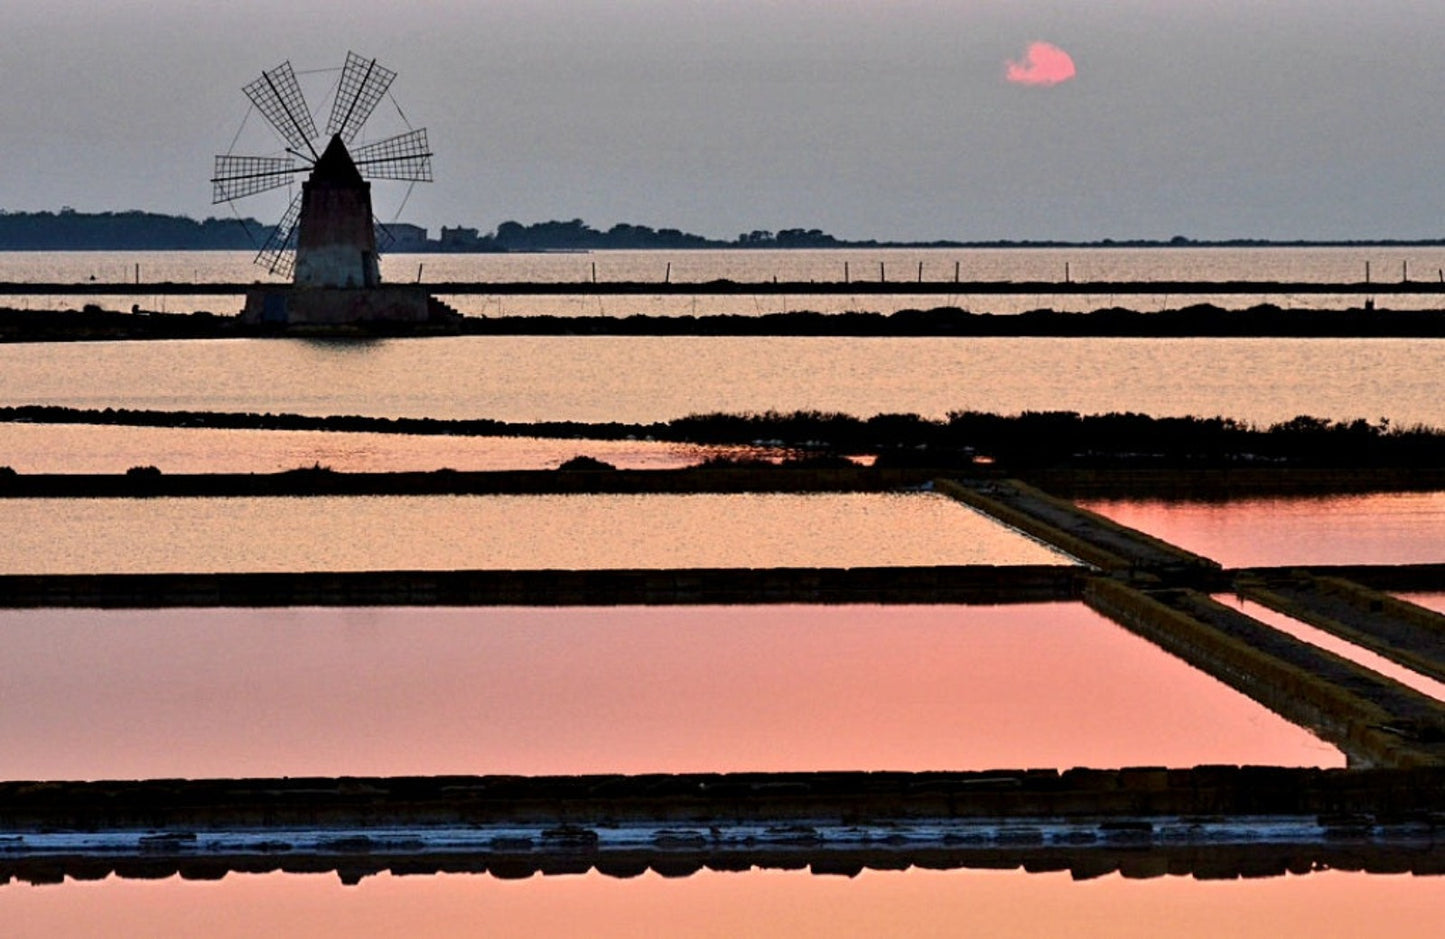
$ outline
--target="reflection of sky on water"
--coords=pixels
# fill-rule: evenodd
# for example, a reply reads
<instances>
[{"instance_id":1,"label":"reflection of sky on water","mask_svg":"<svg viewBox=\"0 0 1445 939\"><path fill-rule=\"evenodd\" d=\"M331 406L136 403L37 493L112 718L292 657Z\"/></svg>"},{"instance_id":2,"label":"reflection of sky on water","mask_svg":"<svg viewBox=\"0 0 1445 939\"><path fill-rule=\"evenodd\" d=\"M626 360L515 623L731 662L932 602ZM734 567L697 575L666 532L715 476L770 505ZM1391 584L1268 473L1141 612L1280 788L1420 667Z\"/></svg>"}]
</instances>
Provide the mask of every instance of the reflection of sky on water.
<instances>
[{"instance_id":1,"label":"reflection of sky on water","mask_svg":"<svg viewBox=\"0 0 1445 939\"><path fill-rule=\"evenodd\" d=\"M609 568L930 566L956 564L1070 564L1072 560L944 496L928 493L855 493L735 494L417 496L0 500L0 525L11 535L0 544L0 571L11 573L176 572L324 570L590 569Z\"/></svg>"},{"instance_id":2,"label":"reflection of sky on water","mask_svg":"<svg viewBox=\"0 0 1445 939\"><path fill-rule=\"evenodd\" d=\"M1435 593L1431 594L1401 594L1401 598L1436 611L1445 614L1445 593Z\"/></svg>"},{"instance_id":3,"label":"reflection of sky on water","mask_svg":"<svg viewBox=\"0 0 1445 939\"><path fill-rule=\"evenodd\" d=\"M961 409L1010 414L1042 410L1226 416L1268 425L1302 415L1445 426L1445 404L1434 377L1445 371L1445 344L1435 340L1237 339L665 337L497 337L386 340L356 347L271 340L20 344L0 345L0 403L127 408L536 421L664 422L697 413L817 410L861 416L908 411L936 419Z\"/></svg>"},{"instance_id":4,"label":"reflection of sky on water","mask_svg":"<svg viewBox=\"0 0 1445 939\"><path fill-rule=\"evenodd\" d=\"M925 606L195 610L117 611L56 610L0 612L0 686L9 705L0 713L1 777L14 779L339 775L610 773L886 769L903 770L1207 764L1344 765L1338 751L1079 604L999 607Z\"/></svg>"},{"instance_id":5,"label":"reflection of sky on water","mask_svg":"<svg viewBox=\"0 0 1445 939\"><path fill-rule=\"evenodd\" d=\"M625 469L666 469L692 465L720 453L750 451L644 441L561 440L515 437L475 437L325 432L9 423L0 423L0 463L23 473L119 473L135 466L155 466L167 473L276 472L319 464L339 472L407 472L447 468L459 470L553 469L580 453Z\"/></svg>"},{"instance_id":6,"label":"reflection of sky on water","mask_svg":"<svg viewBox=\"0 0 1445 939\"><path fill-rule=\"evenodd\" d=\"M111 880L35 888L13 885L0 888L9 935L23 937L202 935L217 937L345 935L359 939L393 935L529 937L576 936L619 937L645 935L730 937L951 936L1106 935L1123 939L1304 936L1335 937L1386 935L1399 939L1434 937L1445 914L1445 893L1438 878L1325 872L1263 879L1200 881L1179 876L1133 881L1114 875L1076 883L1065 873L1028 874L1021 871L930 871L917 868L901 872L865 871L855 878L817 876L804 871L703 872L673 880L650 872L626 881L593 874L504 881L485 875L375 876L352 888L340 885L335 875L230 875L217 882Z\"/></svg>"},{"instance_id":7,"label":"reflection of sky on water","mask_svg":"<svg viewBox=\"0 0 1445 939\"><path fill-rule=\"evenodd\" d=\"M1239 610L1247 615L1317 647L1341 656L1440 701L1445 702L1445 683L1399 665L1377 653L1254 602L1222 594L1213 599Z\"/></svg>"},{"instance_id":8,"label":"reflection of sky on water","mask_svg":"<svg viewBox=\"0 0 1445 939\"><path fill-rule=\"evenodd\" d=\"M1411 492L1311 497L1242 499L1225 502L1202 502L1143 500L1088 500L1081 504L1114 520L1216 560L1227 567L1304 565L1445 563L1445 492Z\"/></svg>"}]
</instances>

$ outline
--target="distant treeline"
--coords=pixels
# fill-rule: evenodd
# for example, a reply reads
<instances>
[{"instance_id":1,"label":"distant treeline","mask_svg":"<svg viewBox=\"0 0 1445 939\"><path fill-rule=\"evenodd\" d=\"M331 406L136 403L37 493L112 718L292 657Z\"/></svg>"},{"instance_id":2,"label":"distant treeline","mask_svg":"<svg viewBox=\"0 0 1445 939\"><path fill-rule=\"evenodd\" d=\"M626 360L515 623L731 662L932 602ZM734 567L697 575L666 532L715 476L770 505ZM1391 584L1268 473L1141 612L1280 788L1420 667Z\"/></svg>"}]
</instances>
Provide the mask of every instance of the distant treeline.
<instances>
[{"instance_id":1,"label":"distant treeline","mask_svg":"<svg viewBox=\"0 0 1445 939\"><path fill-rule=\"evenodd\" d=\"M438 238L426 238L426 229L406 224L389 225L394 237L390 252L448 252L463 253L617 250L860 248L1121 248L1208 247L1445 246L1445 239L1331 241L1315 240L1274 241L1259 239L1196 240L1181 235L1165 240L1107 238L1090 242L1051 240L911 241L841 239L815 228L746 231L731 239L709 238L672 228L620 223L602 231L579 219L524 223L505 220L490 234L470 227L441 228ZM65 207L57 212L0 212L0 250L241 250L258 248L272 232L270 226L249 218L195 220L187 217L136 211L85 213Z\"/></svg>"},{"instance_id":2,"label":"distant treeline","mask_svg":"<svg viewBox=\"0 0 1445 939\"><path fill-rule=\"evenodd\" d=\"M713 239L670 228L655 229L648 226L622 223L603 231L592 227L579 218L568 221L548 221L528 225L513 221L502 222L493 235L478 236L477 240L484 250L523 251L635 249L774 248L872 247L881 244L876 241L846 242L817 229L757 230L741 234L732 240Z\"/></svg>"},{"instance_id":3,"label":"distant treeline","mask_svg":"<svg viewBox=\"0 0 1445 939\"><path fill-rule=\"evenodd\" d=\"M255 220L209 218L199 222L190 218L135 211L96 213L83 213L63 209L59 212L0 212L0 250L14 251L109 250L232 250L250 249L270 231Z\"/></svg>"},{"instance_id":4,"label":"distant treeline","mask_svg":"<svg viewBox=\"0 0 1445 939\"><path fill-rule=\"evenodd\" d=\"M976 457L987 457L1008 468L1087 467L1235 467L1400 468L1445 466L1445 431L1422 426L1400 427L1360 420L1340 422L1304 416L1262 428L1229 418L1157 417L1132 413L1083 415L1073 412L1028 412L1013 416L961 410L939 420L912 414L885 414L867 418L815 411L696 415L658 423L510 422L484 419L460 420L114 409L92 410L53 406L0 407L0 422L62 423L475 436L524 436L567 439L650 439L706 445L763 445L822 453L877 454L879 465L940 467L971 464Z\"/></svg>"}]
</instances>

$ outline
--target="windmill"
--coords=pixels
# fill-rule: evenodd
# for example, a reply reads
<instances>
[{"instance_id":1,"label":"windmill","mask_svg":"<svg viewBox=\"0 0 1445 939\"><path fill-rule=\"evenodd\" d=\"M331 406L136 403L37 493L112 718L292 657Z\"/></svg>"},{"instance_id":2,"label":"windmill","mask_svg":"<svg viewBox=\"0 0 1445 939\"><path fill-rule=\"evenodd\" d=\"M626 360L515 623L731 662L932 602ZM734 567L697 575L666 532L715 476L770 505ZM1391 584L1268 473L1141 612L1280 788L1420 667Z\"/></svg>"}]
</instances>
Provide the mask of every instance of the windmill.
<instances>
[{"instance_id":1,"label":"windmill","mask_svg":"<svg viewBox=\"0 0 1445 939\"><path fill-rule=\"evenodd\" d=\"M374 221L369 179L415 182L432 182L431 154L424 127L356 146L356 137L392 85L396 73L349 51L334 91L324 135L320 133L289 60L243 87L248 99L285 143L285 156L217 155L213 166L213 204L227 203L291 185L300 174L308 174L300 190L261 248L255 260L273 274L289 277L297 287L336 288L372 288L380 284L377 245L389 239Z\"/></svg>"}]
</instances>

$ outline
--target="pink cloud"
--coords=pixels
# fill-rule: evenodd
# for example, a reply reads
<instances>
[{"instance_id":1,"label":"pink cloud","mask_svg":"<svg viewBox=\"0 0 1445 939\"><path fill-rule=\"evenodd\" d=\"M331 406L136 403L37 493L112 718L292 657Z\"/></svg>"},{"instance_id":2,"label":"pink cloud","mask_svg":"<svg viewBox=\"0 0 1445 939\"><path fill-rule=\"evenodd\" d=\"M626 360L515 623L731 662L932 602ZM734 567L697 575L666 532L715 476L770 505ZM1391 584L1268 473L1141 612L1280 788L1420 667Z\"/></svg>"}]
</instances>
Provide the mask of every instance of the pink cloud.
<instances>
[{"instance_id":1,"label":"pink cloud","mask_svg":"<svg viewBox=\"0 0 1445 939\"><path fill-rule=\"evenodd\" d=\"M1076 72L1075 64L1069 54L1048 42L1036 41L1028 46L1022 59L1018 61L1008 60L1005 76L1007 81L1018 84L1038 86L1051 86L1074 79Z\"/></svg>"}]
</instances>

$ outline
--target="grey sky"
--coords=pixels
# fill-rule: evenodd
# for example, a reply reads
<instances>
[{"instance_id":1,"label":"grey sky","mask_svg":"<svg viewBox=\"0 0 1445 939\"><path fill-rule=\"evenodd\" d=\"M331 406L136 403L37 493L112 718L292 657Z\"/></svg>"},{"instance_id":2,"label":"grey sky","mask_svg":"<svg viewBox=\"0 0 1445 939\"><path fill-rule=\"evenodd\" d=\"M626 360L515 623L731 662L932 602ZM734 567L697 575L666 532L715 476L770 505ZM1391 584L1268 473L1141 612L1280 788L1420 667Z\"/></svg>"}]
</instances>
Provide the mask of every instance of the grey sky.
<instances>
[{"instance_id":1,"label":"grey sky","mask_svg":"<svg viewBox=\"0 0 1445 939\"><path fill-rule=\"evenodd\" d=\"M209 203L210 158L226 150L249 108L240 86L286 59L300 70L334 68L351 48L401 72L393 91L412 124L430 129L438 182L415 188L402 219L430 226L581 217L602 228L623 220L728 237L752 228L818 227L842 236L891 238L1432 237L1445 233L1445 182L1436 166L1444 147L1445 4L1434 0L1072 0L688 0L452 2L114 0L105 4L6 0L0 26L0 208L148 209L200 216L230 213ZM1007 84L1003 68L1035 39L1055 43L1077 62L1077 79L1046 89ZM237 152L276 152L280 146L251 117ZM378 192L378 213L390 219L403 188ZM266 220L279 210L262 198L242 208ZM332 76L307 78L314 107Z\"/></svg>"}]
</instances>

